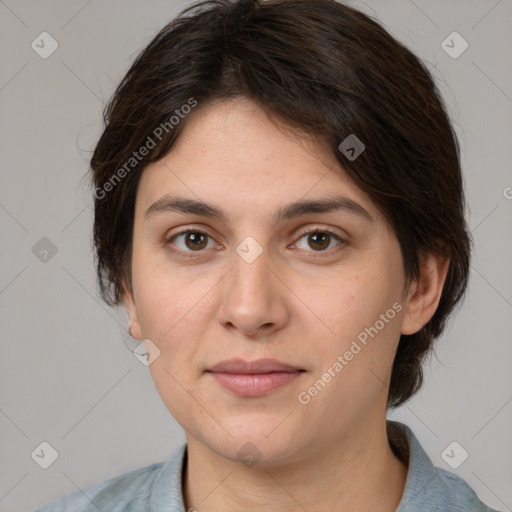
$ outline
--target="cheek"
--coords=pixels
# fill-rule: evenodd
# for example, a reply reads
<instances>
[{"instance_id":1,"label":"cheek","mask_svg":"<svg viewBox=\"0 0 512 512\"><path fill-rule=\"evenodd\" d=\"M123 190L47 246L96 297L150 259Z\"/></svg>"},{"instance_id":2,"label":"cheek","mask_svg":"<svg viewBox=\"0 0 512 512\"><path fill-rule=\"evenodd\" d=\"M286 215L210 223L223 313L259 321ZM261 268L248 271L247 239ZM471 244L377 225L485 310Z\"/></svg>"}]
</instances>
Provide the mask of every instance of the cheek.
<instances>
[{"instance_id":1,"label":"cheek","mask_svg":"<svg viewBox=\"0 0 512 512\"><path fill-rule=\"evenodd\" d=\"M137 313L143 337L148 338L158 346L161 354L150 367L152 376L159 391L176 397L175 402L178 408L181 401L186 402L186 395L180 398L180 384L193 392L198 373L197 360L202 341L205 337L206 328L211 327L210 294L206 293L213 288L218 280L213 274L198 277L192 267L184 268L172 268L155 260L154 255L146 255L144 260L142 253L139 261L144 261L146 267L134 265L133 280L134 291L137 301Z\"/></svg>"},{"instance_id":2,"label":"cheek","mask_svg":"<svg viewBox=\"0 0 512 512\"><path fill-rule=\"evenodd\" d=\"M188 273L170 268L162 259L161 251L152 251L144 246L134 252L132 263L132 278L134 291L137 303L137 314L144 336L151 339L162 342L176 330L178 325L182 325L187 313L199 299L197 285L189 269Z\"/></svg>"},{"instance_id":3,"label":"cheek","mask_svg":"<svg viewBox=\"0 0 512 512\"><path fill-rule=\"evenodd\" d=\"M323 281L314 281L319 285L312 289L304 284L298 293L307 298L307 304L315 314L308 317L313 336L310 349L318 364L310 382L319 390L325 385L330 389L317 402L327 404L331 400L346 404L369 403L376 394L380 392L390 374L393 360L400 334L402 277L401 262L394 253L376 255L356 267L352 266L350 270L342 268L337 275L331 275Z\"/></svg>"},{"instance_id":4,"label":"cheek","mask_svg":"<svg viewBox=\"0 0 512 512\"><path fill-rule=\"evenodd\" d=\"M385 316L386 329L392 323L397 323L395 320L397 311L393 309L393 304L400 301L400 280L396 278L394 269L388 267L387 272L381 266L368 264L365 268L353 269L349 273L343 270L336 274L331 274L322 279L314 279L315 287L311 286L310 279L304 282L294 290L298 297L304 297L304 302L313 314L309 316L311 329L317 333L324 332L325 338L338 339L341 346L353 339L379 321L378 328L382 328L380 320L381 314ZM392 308L387 317L386 312Z\"/></svg>"}]
</instances>

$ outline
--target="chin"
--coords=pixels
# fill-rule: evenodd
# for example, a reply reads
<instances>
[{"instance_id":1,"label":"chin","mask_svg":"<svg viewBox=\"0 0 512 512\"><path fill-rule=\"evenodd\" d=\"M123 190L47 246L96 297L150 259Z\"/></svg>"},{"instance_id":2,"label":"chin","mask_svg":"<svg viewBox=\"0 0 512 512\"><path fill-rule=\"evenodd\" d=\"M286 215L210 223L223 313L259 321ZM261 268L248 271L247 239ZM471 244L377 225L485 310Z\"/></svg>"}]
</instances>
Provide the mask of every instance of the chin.
<instances>
[{"instance_id":1,"label":"chin","mask_svg":"<svg viewBox=\"0 0 512 512\"><path fill-rule=\"evenodd\" d=\"M199 437L200 442L219 455L234 462L241 463L248 467L268 468L293 462L299 459L305 447L304 429L290 429L290 425L285 425L283 421L286 415L277 417L273 415L267 418L262 418L260 413L257 419L249 414L245 418L239 417L228 422L224 417L223 425L231 436L224 431L219 435L215 435L211 429L205 429ZM205 431L213 435L205 435ZM218 430L214 431L219 434Z\"/></svg>"}]
</instances>

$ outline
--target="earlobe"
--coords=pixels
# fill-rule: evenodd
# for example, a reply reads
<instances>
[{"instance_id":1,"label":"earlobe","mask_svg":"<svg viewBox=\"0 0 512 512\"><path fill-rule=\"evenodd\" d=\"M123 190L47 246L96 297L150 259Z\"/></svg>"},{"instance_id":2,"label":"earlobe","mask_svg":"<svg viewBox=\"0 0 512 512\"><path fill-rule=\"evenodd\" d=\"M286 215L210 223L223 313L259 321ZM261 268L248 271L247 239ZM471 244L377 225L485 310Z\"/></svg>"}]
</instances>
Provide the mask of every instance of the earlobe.
<instances>
[{"instance_id":1,"label":"earlobe","mask_svg":"<svg viewBox=\"0 0 512 512\"><path fill-rule=\"evenodd\" d=\"M415 281L411 283L405 305L402 323L401 334L409 335L414 334L420 330L433 316L438 306L448 271L449 265L449 258L445 255L434 253L429 253L421 259L419 276Z\"/></svg>"},{"instance_id":2,"label":"earlobe","mask_svg":"<svg viewBox=\"0 0 512 512\"><path fill-rule=\"evenodd\" d=\"M129 329L130 336L138 340L142 340L143 338L141 332L140 324L138 320L137 310L135 301L133 296L133 292L129 291L124 291L123 296L123 300L126 311L127 312L130 324Z\"/></svg>"}]
</instances>

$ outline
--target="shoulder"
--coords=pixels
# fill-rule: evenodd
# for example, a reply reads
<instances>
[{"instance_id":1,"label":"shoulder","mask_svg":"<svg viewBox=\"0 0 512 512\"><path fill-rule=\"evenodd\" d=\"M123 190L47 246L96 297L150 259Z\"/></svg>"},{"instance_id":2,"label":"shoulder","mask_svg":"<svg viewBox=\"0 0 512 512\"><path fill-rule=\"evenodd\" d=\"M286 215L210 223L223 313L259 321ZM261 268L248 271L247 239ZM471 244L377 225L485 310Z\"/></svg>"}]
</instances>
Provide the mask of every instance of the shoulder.
<instances>
[{"instance_id":1,"label":"shoulder","mask_svg":"<svg viewBox=\"0 0 512 512\"><path fill-rule=\"evenodd\" d=\"M86 512L94 510L114 512L141 512L151 510L155 499L159 494L157 487L162 479L167 480L180 473L183 453L186 446L182 446L169 461L150 465L121 474L78 490L66 495L39 508L34 512Z\"/></svg>"},{"instance_id":2,"label":"shoulder","mask_svg":"<svg viewBox=\"0 0 512 512\"><path fill-rule=\"evenodd\" d=\"M159 463L125 473L68 494L40 508L35 512L80 512L94 509L95 505L100 510L109 510L113 512L129 510L125 507L137 505L141 507L147 506L151 484L154 480L156 475L164 463Z\"/></svg>"},{"instance_id":3,"label":"shoulder","mask_svg":"<svg viewBox=\"0 0 512 512\"><path fill-rule=\"evenodd\" d=\"M408 462L408 474L402 499L396 512L413 512L419 510L426 512L499 512L485 505L479 498L475 491L460 477L444 469L435 466L410 428L401 423L388 421L388 436L392 450L403 455L398 458ZM400 432L402 437L400 441Z\"/></svg>"},{"instance_id":4,"label":"shoulder","mask_svg":"<svg viewBox=\"0 0 512 512\"><path fill-rule=\"evenodd\" d=\"M442 468L435 467L437 483L439 490L437 494L437 503L434 495L431 501L438 507L431 510L437 510L445 512L499 512L484 504L479 498L476 492L471 488L467 482L458 476Z\"/></svg>"}]
</instances>

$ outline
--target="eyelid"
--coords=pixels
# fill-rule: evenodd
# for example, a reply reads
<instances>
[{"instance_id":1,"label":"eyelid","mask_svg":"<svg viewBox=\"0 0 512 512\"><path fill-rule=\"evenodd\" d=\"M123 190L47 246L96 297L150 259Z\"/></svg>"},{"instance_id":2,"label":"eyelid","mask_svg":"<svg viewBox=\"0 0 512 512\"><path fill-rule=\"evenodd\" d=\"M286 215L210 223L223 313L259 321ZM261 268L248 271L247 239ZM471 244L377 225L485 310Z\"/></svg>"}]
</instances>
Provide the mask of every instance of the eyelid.
<instances>
[{"instance_id":1,"label":"eyelid","mask_svg":"<svg viewBox=\"0 0 512 512\"><path fill-rule=\"evenodd\" d=\"M312 227L301 229L295 236L300 238L306 234L310 234L318 232L321 233L326 233L337 237L343 241L349 236L345 234L343 235L339 232L335 231L335 229L327 226L323 226L317 223L315 228L310 228Z\"/></svg>"}]
</instances>

